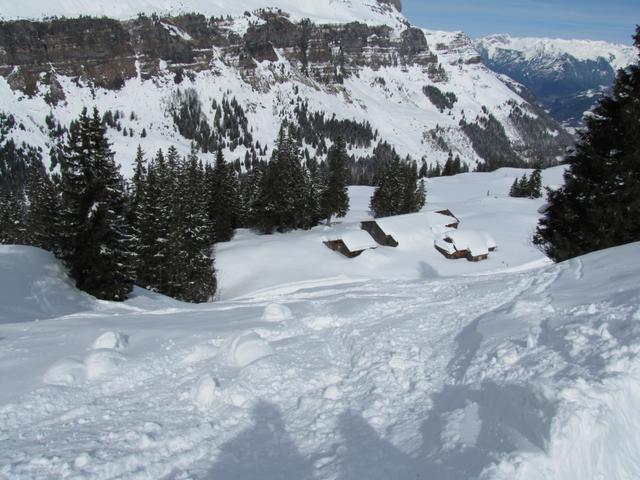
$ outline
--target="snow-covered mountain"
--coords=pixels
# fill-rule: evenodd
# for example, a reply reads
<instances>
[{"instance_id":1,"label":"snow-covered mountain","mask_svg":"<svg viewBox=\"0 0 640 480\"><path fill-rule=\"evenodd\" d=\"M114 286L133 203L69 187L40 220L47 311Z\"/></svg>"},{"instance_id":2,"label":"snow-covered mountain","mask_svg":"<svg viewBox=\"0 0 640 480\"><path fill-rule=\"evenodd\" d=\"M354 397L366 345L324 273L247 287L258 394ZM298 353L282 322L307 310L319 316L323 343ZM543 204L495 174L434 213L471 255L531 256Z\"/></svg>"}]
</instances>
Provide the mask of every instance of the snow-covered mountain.
<instances>
[{"instance_id":1,"label":"snow-covered mountain","mask_svg":"<svg viewBox=\"0 0 640 480\"><path fill-rule=\"evenodd\" d=\"M50 15L104 14L117 19L97 18L56 19L45 21L9 21L0 23L0 109L14 118L13 128L4 136L40 148L46 158L58 130L77 116L83 106L95 105L110 116L110 135L118 159L128 173L138 143L149 155L174 143L185 154L194 140L205 154L221 144L228 160L268 158L281 119L320 116L303 141L310 156L322 157L338 132L351 134L349 149L357 157L370 156L379 142L389 142L401 155L443 164L450 152L472 167L482 161L494 166L523 164L531 160L555 160L572 140L558 124L515 92L482 63L470 40L460 33L428 31L412 27L398 10L399 2L366 0L268 1L235 2L219 0L208 2L125 2L126 7L89 2L28 2L25 7L2 0L1 11L8 18ZM139 10L158 14L136 16ZM204 14L177 14L192 10Z\"/></svg>"},{"instance_id":2,"label":"snow-covered mountain","mask_svg":"<svg viewBox=\"0 0 640 480\"><path fill-rule=\"evenodd\" d=\"M397 248L379 247L351 260L323 246L322 238L358 230L367 213L372 187L351 187L351 211L340 224L266 237L243 231L216 251L221 300L206 305L185 304L140 289L125 303L102 302L76 291L53 255L30 247L0 245L0 478L18 480L71 478L97 480L118 478L233 479L504 480L640 479L640 386L640 272L634 259L640 255L640 244L635 243L554 265L528 242L544 200L510 198L506 192L521 170L503 169L490 173L473 173L429 180L430 209L450 208L460 218L460 228L488 230L499 245L484 263L445 259L435 248L424 212L396 220ZM561 166L542 172L545 186L555 186L563 179Z\"/></svg>"},{"instance_id":3,"label":"snow-covered mountain","mask_svg":"<svg viewBox=\"0 0 640 480\"><path fill-rule=\"evenodd\" d=\"M493 35L476 41L476 45L486 64L495 71L508 76L527 87L557 120L574 127L581 124L583 113L593 107L600 98L609 91L618 69L625 68L637 60L636 52L633 47L599 41L538 38L518 38L507 35Z\"/></svg>"},{"instance_id":4,"label":"snow-covered mountain","mask_svg":"<svg viewBox=\"0 0 640 480\"><path fill-rule=\"evenodd\" d=\"M72 18L80 16L106 17L123 20L135 18L138 14L143 13L148 15L173 16L190 13L198 13L208 16L216 16L225 15L240 16L247 12L265 8L277 8L287 12L297 19L308 18L320 23L344 23L352 21L362 21L375 24L388 23L390 19L396 16L389 7L393 6L396 11L402 10L400 0L327 0L311 2L304 0L244 0L240 2L232 0L133 0L113 2L97 2L90 0L25 0L21 2L14 2L10 0L0 0L0 19L40 19L54 16Z\"/></svg>"}]
</instances>

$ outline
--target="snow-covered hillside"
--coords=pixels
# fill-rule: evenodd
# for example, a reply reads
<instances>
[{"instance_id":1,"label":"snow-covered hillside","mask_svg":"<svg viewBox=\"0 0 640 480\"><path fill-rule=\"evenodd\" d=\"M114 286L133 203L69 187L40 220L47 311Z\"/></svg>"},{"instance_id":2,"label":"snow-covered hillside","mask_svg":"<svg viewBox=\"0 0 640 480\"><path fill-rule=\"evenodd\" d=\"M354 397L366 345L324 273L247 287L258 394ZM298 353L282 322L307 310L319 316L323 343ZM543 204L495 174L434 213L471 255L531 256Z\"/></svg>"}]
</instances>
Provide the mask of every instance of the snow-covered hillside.
<instances>
[{"instance_id":1,"label":"snow-covered hillside","mask_svg":"<svg viewBox=\"0 0 640 480\"><path fill-rule=\"evenodd\" d=\"M275 3L285 11L282 16L251 10L264 5L258 0L249 3L219 1L188 4L188 9L217 16L213 19L196 16L155 19L145 17L125 22L85 19L29 24L8 21L0 48L0 111L15 116L16 126L6 137L41 148L46 165L49 151L55 140L51 135L51 118L65 128L85 105L119 116L109 132L118 161L128 174L139 143L149 156L173 143L186 155L195 136L180 131L172 114L187 91L196 92L201 110L193 123L206 123L214 132L218 131L215 106L235 98L244 112L252 142L245 139L237 148L226 138L226 159L243 161L247 151L255 150L268 160L271 151L261 152L256 144L272 146L281 120L294 117L296 109L306 102L309 114L319 113L363 127L368 122L375 138L350 148L355 157L367 157L382 140L394 146L401 155L443 164L451 152L472 167L495 153L516 162L542 158L552 162L572 140L562 128L512 90L495 74L482 64L470 40L462 34L414 29L388 2L328 0L308 2L289 0ZM68 9L68 16L107 7L95 2L39 2L31 4L34 14L50 7ZM485 122L490 125L476 130L476 138L461 125L479 125ZM2 3L2 12L22 11L22 7ZM302 16L311 18L316 25L309 28L299 21ZM313 157L318 144L304 144ZM59 42L75 42L73 47L58 48ZM145 5L126 2L127 7L137 10ZM122 17L116 10L104 14ZM330 145L333 139L328 136L322 140ZM166 5L161 2L153 2L154 8ZM485 151L492 145L497 152Z\"/></svg>"},{"instance_id":2,"label":"snow-covered hillside","mask_svg":"<svg viewBox=\"0 0 640 480\"><path fill-rule=\"evenodd\" d=\"M218 250L223 299L215 304L187 305L139 289L124 305L96 301L74 292L51 257L33 248L0 246L0 286L16 285L0 304L0 477L15 479L47 478L304 479L437 479L582 480L586 478L628 479L640 476L640 419L636 407L640 397L640 271L633 259L640 255L640 244L631 244L551 266L528 242L542 201L506 197L510 181L523 172L509 169L487 174L472 174L434 180L429 186L431 208L451 207L464 226L484 229L496 237L499 247L484 264L435 257L430 235L419 214L396 223L415 227L400 233L400 246L367 251L351 260L316 244L321 237L354 229L365 214L366 190L351 188L353 210L332 232L320 227L306 233L258 237L245 232ZM545 171L545 184L557 183L561 171ZM298 259L294 265L284 262L290 254Z\"/></svg>"},{"instance_id":3,"label":"snow-covered hillside","mask_svg":"<svg viewBox=\"0 0 640 480\"><path fill-rule=\"evenodd\" d=\"M351 21L366 21L376 24L387 23L394 18L398 19L397 11L389 6L394 2L373 0L322 0L311 2L304 0L245 0L241 2L229 0L131 0L115 2L98 2L87 0L55 0L51 1L35 0L25 0L21 2L13 2L9 0L0 0L0 18L9 19L36 19L55 16L73 18L81 15L122 19L134 18L139 14L175 15L196 12L209 16L231 15L240 16L246 12L264 8L277 8L292 14L296 19L310 18L317 22L326 23L345 23Z\"/></svg>"}]
</instances>

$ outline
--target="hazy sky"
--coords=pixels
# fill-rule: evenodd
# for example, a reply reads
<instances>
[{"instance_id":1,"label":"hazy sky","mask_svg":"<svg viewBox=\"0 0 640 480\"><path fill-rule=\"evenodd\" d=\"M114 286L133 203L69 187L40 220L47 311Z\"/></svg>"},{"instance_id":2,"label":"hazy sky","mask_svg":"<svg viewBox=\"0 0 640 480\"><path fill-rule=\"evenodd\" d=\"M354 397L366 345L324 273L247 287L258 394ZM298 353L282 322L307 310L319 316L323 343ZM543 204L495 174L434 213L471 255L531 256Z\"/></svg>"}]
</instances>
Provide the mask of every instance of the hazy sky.
<instances>
[{"instance_id":1,"label":"hazy sky","mask_svg":"<svg viewBox=\"0 0 640 480\"><path fill-rule=\"evenodd\" d=\"M463 30L473 38L494 33L508 33L514 36L538 36L568 38L584 38L610 41L618 43L632 44L631 36L635 29L635 25L640 23L640 0L531 0L502 1L494 0L403 0L403 12L415 24L425 28L448 30Z\"/></svg>"}]
</instances>

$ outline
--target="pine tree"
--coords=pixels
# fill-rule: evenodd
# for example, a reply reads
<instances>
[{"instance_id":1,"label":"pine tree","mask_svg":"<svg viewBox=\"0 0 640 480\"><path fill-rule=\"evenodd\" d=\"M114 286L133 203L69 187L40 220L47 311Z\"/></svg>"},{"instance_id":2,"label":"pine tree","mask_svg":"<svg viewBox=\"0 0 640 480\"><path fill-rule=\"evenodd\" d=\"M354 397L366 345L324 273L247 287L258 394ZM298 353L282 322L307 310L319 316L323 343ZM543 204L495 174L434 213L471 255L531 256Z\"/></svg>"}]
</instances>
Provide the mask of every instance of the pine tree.
<instances>
[{"instance_id":1,"label":"pine tree","mask_svg":"<svg viewBox=\"0 0 640 480\"><path fill-rule=\"evenodd\" d=\"M371 211L375 217L381 217L418 212L426 203L426 191L424 181L418 182L417 164L413 161L401 162L395 151L392 159L387 165L380 176L380 182L373 195L370 204Z\"/></svg>"},{"instance_id":2,"label":"pine tree","mask_svg":"<svg viewBox=\"0 0 640 480\"><path fill-rule=\"evenodd\" d=\"M560 261L597 250L640 240L640 135L640 61L625 71L619 71L610 97L605 97L585 120L586 127L574 152L568 159L569 167L564 176L565 183L562 188L549 192L549 205L545 215L540 221L534 241L541 246L552 259ZM634 37L635 45L640 54L640 25Z\"/></svg>"},{"instance_id":3,"label":"pine tree","mask_svg":"<svg viewBox=\"0 0 640 480\"><path fill-rule=\"evenodd\" d=\"M172 219L170 212L170 200L165 195L170 178L162 150L159 150L155 158L148 166L147 173L140 192L140 202L136 214L137 243L136 241L137 265L136 281L139 285L150 290L163 293L167 292L168 278L167 263L170 257L168 240Z\"/></svg>"},{"instance_id":4,"label":"pine tree","mask_svg":"<svg viewBox=\"0 0 640 480\"><path fill-rule=\"evenodd\" d=\"M140 145L138 145L134 162L134 174L132 180L132 211L135 213L139 207L143 194L144 184L146 179L147 171L145 156Z\"/></svg>"},{"instance_id":5,"label":"pine tree","mask_svg":"<svg viewBox=\"0 0 640 480\"><path fill-rule=\"evenodd\" d=\"M530 198L542 198L542 183L541 170L537 168L532 173L528 181L528 189L527 196Z\"/></svg>"},{"instance_id":6,"label":"pine tree","mask_svg":"<svg viewBox=\"0 0 640 480\"><path fill-rule=\"evenodd\" d=\"M61 253L69 264L71 274L79 288L101 299L125 301L133 285L134 268L132 254L132 239L126 217L126 204L125 183L118 170L106 136L106 130L97 110L89 117L85 109L73 128L68 141L62 168L64 242L61 246Z\"/></svg>"},{"instance_id":7,"label":"pine tree","mask_svg":"<svg viewBox=\"0 0 640 480\"><path fill-rule=\"evenodd\" d=\"M26 214L26 237L29 244L46 250L59 255L59 213L60 201L54 183L44 169L37 165L33 164L28 167L26 189L29 202Z\"/></svg>"},{"instance_id":8,"label":"pine tree","mask_svg":"<svg viewBox=\"0 0 640 480\"><path fill-rule=\"evenodd\" d=\"M334 144L328 152L327 163L328 168L326 182L320 196L320 207L323 215L327 220L327 225L331 225L331 216L344 217L349 209L349 198L347 186L348 170L348 163L349 159L346 148L346 144L343 137L339 136Z\"/></svg>"},{"instance_id":9,"label":"pine tree","mask_svg":"<svg viewBox=\"0 0 640 480\"><path fill-rule=\"evenodd\" d=\"M452 154L453 153L449 152L448 158L444 165L444 166L441 173L442 176L451 176L455 174L454 169L454 163L453 159Z\"/></svg>"},{"instance_id":10,"label":"pine tree","mask_svg":"<svg viewBox=\"0 0 640 480\"><path fill-rule=\"evenodd\" d=\"M427 178L429 175L429 170L425 159L423 157L419 173L419 177L422 178Z\"/></svg>"},{"instance_id":11,"label":"pine tree","mask_svg":"<svg viewBox=\"0 0 640 480\"><path fill-rule=\"evenodd\" d=\"M294 130L284 122L280 129L276 148L273 153L272 158L260 179L260 183L257 195L251 207L253 215L253 227L263 233L284 232L292 229L303 228L309 228L315 215L314 207L309 201L310 179L301 163L301 157Z\"/></svg>"},{"instance_id":12,"label":"pine tree","mask_svg":"<svg viewBox=\"0 0 640 480\"><path fill-rule=\"evenodd\" d=\"M379 176L379 182L378 186L375 190L370 202L370 208L375 218L400 214L403 201L403 191L402 168L399 157L395 154Z\"/></svg>"},{"instance_id":13,"label":"pine tree","mask_svg":"<svg viewBox=\"0 0 640 480\"><path fill-rule=\"evenodd\" d=\"M518 178L515 178L513 183L511 187L510 186L509 196L512 197L518 197L520 196L519 189L519 182Z\"/></svg>"},{"instance_id":14,"label":"pine tree","mask_svg":"<svg viewBox=\"0 0 640 480\"><path fill-rule=\"evenodd\" d=\"M22 245L26 243L26 233L25 216L26 214L24 194L22 190L16 191L7 186L0 185L0 244L18 244Z\"/></svg>"},{"instance_id":15,"label":"pine tree","mask_svg":"<svg viewBox=\"0 0 640 480\"><path fill-rule=\"evenodd\" d=\"M238 219L240 206L238 178L232 165L225 163L222 149L218 149L214 168L207 168L205 172L205 194L207 202L207 211L211 229L210 236L211 242L225 242L231 240L238 225Z\"/></svg>"},{"instance_id":16,"label":"pine tree","mask_svg":"<svg viewBox=\"0 0 640 480\"><path fill-rule=\"evenodd\" d=\"M84 176L88 168L88 160L91 154L89 139L90 120L85 107L79 117L71 122L67 138L66 144L62 146L60 158L61 180L61 197L59 255L68 265L72 265L77 259L78 253L82 247L79 241L80 231L85 228L84 221L88 207L84 205L87 194L87 187Z\"/></svg>"},{"instance_id":17,"label":"pine tree","mask_svg":"<svg viewBox=\"0 0 640 480\"><path fill-rule=\"evenodd\" d=\"M198 303L206 302L212 299L216 289L216 279L213 264L213 251L209 236L209 225L206 209L206 200L204 196L204 171L193 148L191 154L180 166L174 208L174 224L169 239L174 255L171 261L169 288L168 295L183 301Z\"/></svg>"},{"instance_id":18,"label":"pine tree","mask_svg":"<svg viewBox=\"0 0 640 480\"><path fill-rule=\"evenodd\" d=\"M418 183L418 172L416 163L408 158L407 163L403 167L404 174L403 177L403 199L400 213L409 213L419 211L424 206L426 199L424 192L424 182L421 182L422 188L422 192Z\"/></svg>"}]
</instances>

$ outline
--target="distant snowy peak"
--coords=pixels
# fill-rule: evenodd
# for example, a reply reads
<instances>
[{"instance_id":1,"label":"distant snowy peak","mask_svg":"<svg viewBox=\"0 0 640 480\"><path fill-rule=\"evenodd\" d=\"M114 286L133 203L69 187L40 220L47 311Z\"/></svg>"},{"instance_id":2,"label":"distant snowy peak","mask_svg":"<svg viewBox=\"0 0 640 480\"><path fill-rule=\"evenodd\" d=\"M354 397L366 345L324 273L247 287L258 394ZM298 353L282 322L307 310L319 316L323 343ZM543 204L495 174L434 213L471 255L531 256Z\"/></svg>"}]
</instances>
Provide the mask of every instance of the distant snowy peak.
<instances>
[{"instance_id":1,"label":"distant snowy peak","mask_svg":"<svg viewBox=\"0 0 640 480\"><path fill-rule=\"evenodd\" d=\"M596 61L601 58L607 61L614 70L627 67L638 59L634 48L626 45L610 43L602 41L557 39L528 37L513 37L503 34L489 36L478 40L475 45L490 58L493 59L503 51L520 52L525 60L531 60L545 58L560 58L566 55L571 56L578 60L583 61L591 60Z\"/></svg>"},{"instance_id":2,"label":"distant snowy peak","mask_svg":"<svg viewBox=\"0 0 640 480\"><path fill-rule=\"evenodd\" d=\"M18 2L11 0L0 0L0 19L37 19L54 16L77 17L83 15L105 17L123 20L136 17L140 13L166 15L175 15L183 13L198 13L210 16L232 15L237 16L260 9L279 9L298 19L309 18L318 23L343 23L353 21L360 21L372 24L391 23L404 20L401 14L401 0L241 0L229 0L137 0L98 2L91 0L25 0Z\"/></svg>"}]
</instances>

